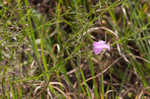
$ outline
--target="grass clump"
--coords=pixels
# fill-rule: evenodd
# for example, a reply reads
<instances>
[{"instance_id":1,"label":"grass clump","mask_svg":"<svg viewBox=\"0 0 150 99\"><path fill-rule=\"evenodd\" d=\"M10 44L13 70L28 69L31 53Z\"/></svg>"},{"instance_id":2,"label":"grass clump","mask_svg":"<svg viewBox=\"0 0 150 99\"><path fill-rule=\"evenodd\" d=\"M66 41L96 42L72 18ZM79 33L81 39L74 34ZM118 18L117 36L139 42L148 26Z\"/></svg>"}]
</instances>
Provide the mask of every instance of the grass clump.
<instances>
[{"instance_id":1,"label":"grass clump","mask_svg":"<svg viewBox=\"0 0 150 99\"><path fill-rule=\"evenodd\" d=\"M72 0L68 1L56 0L51 1L47 0L42 1L30 0L30 2L27 0L3 0L0 4L0 79L0 97L3 99L38 99L88 99L117 99L121 98L126 99L148 99L150 95L149 93L150 65L149 55L150 51L149 30L149 9L150 3L145 0L133 1L125 0L120 1L80 0ZM103 50L99 55L94 55L92 46L93 42L103 40L111 45L110 51Z\"/></svg>"}]
</instances>

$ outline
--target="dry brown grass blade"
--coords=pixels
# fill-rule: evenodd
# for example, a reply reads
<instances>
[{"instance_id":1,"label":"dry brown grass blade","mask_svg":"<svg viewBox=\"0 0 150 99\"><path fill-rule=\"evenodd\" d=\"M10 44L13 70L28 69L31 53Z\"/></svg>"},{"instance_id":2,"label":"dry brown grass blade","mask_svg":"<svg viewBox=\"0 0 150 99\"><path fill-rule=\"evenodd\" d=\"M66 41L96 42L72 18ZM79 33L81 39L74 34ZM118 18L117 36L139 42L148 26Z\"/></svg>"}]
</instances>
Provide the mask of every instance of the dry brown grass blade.
<instances>
[{"instance_id":1,"label":"dry brown grass blade","mask_svg":"<svg viewBox=\"0 0 150 99\"><path fill-rule=\"evenodd\" d=\"M85 82L89 82L88 81L96 78L102 75L103 74L111 67L121 59L123 57L121 57L117 59L111 64L109 66L103 70L101 70L103 71L99 73L94 76L91 77L85 80L86 81L81 83L82 86Z\"/></svg>"},{"instance_id":2,"label":"dry brown grass blade","mask_svg":"<svg viewBox=\"0 0 150 99\"><path fill-rule=\"evenodd\" d=\"M71 75L73 73L77 71L85 65L83 64L81 64L80 67L75 68L71 70L68 72L67 71L67 75ZM61 75L62 79L64 76L65 75Z\"/></svg>"}]
</instances>

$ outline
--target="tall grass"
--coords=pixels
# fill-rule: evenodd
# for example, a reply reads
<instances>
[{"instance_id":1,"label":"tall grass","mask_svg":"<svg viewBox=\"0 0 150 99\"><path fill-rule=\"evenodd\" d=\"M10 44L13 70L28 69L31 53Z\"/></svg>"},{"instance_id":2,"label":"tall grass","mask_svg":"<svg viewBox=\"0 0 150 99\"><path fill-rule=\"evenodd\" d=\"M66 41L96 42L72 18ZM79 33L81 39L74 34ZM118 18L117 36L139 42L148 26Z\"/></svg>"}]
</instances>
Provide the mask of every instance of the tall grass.
<instances>
[{"instance_id":1,"label":"tall grass","mask_svg":"<svg viewBox=\"0 0 150 99\"><path fill-rule=\"evenodd\" d=\"M149 17L150 12L149 11L150 3L145 0L131 0L114 1L88 0L53 0L53 4L49 3L50 7L43 10L41 2L38 6L27 0L6 0L0 1L0 79L1 83L0 92L0 98L5 99L110 99L128 98L131 99L142 99L149 98L150 61L150 57L149 26L150 22ZM93 54L92 43L99 40L104 40L112 45L110 52L105 50L98 55ZM41 12L46 11L48 12Z\"/></svg>"}]
</instances>

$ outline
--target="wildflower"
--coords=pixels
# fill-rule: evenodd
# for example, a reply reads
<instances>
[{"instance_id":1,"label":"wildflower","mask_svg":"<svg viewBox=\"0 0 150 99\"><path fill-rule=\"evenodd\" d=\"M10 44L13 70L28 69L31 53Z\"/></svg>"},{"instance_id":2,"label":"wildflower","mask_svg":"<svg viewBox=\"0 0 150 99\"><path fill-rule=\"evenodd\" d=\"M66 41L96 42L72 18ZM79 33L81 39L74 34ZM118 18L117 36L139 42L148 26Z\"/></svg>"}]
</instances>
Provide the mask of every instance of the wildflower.
<instances>
[{"instance_id":1,"label":"wildflower","mask_svg":"<svg viewBox=\"0 0 150 99\"><path fill-rule=\"evenodd\" d=\"M102 53L100 52L104 49L110 50L110 45L108 44L106 44L106 42L102 40L97 41L99 42L94 42L93 45L93 50L96 55L100 53Z\"/></svg>"}]
</instances>

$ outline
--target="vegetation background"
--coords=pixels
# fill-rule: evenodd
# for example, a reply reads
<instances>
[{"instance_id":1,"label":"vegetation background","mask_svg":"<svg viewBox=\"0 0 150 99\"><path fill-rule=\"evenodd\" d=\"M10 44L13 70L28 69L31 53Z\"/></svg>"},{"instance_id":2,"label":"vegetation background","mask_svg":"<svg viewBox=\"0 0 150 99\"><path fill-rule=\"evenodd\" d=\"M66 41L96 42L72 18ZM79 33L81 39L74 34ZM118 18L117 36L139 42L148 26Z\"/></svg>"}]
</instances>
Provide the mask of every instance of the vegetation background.
<instances>
[{"instance_id":1,"label":"vegetation background","mask_svg":"<svg viewBox=\"0 0 150 99\"><path fill-rule=\"evenodd\" d=\"M149 0L0 0L0 99L150 99L150 25L150 4ZM93 41L104 40L112 46L110 52L105 50L98 55L93 54Z\"/></svg>"}]
</instances>

